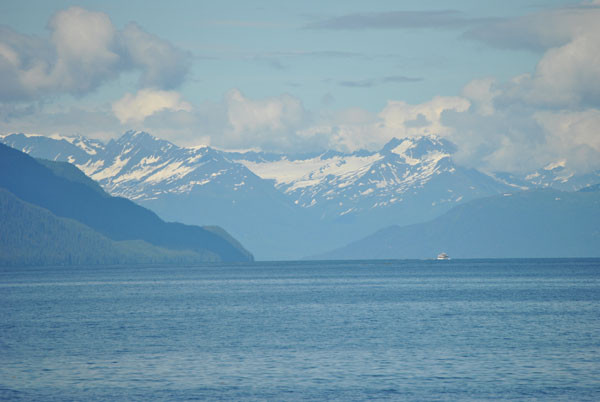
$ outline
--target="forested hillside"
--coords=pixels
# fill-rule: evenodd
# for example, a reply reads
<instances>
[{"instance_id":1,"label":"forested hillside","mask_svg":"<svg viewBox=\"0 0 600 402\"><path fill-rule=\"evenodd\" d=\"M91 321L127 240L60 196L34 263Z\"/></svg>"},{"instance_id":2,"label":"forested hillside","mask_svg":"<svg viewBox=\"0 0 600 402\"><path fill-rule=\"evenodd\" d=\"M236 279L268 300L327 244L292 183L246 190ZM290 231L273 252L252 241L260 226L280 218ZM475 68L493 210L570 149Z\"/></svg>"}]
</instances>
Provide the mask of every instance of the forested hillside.
<instances>
[{"instance_id":1,"label":"forested hillside","mask_svg":"<svg viewBox=\"0 0 600 402\"><path fill-rule=\"evenodd\" d=\"M0 265L92 265L144 263L188 263L218 260L218 256L209 252L201 253L189 251L178 251L155 247L143 241L113 241L72 219L61 218L40 207L24 202L6 190L0 187L0 260Z\"/></svg>"}]
</instances>

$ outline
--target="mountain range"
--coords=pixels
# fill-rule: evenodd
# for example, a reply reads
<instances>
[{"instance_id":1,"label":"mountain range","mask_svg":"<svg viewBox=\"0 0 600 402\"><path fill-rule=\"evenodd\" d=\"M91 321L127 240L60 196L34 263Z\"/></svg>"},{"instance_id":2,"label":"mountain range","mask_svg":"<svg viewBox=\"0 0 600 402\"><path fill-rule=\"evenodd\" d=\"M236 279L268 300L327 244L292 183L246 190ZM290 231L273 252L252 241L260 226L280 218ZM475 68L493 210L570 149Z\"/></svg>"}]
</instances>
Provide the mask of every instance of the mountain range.
<instances>
[{"instance_id":1,"label":"mountain range","mask_svg":"<svg viewBox=\"0 0 600 402\"><path fill-rule=\"evenodd\" d=\"M600 186L595 185L573 193L551 189L539 189L482 198L459 205L437 218L425 223L403 226L394 225L380 230L373 234L339 249L313 257L317 259L388 259L435 258L438 252L445 252L453 258L501 258L505 257L538 258L579 257L600 257Z\"/></svg>"},{"instance_id":2,"label":"mountain range","mask_svg":"<svg viewBox=\"0 0 600 402\"><path fill-rule=\"evenodd\" d=\"M2 256L0 263L9 264L64 264L79 263L94 264L143 262L193 262L214 261L235 262L253 260L252 255L220 228L206 228L162 221L155 213L124 198L110 196L96 183L71 164L52 161L38 161L26 154L0 143L0 196L1 229L0 246Z\"/></svg>"},{"instance_id":3,"label":"mountain range","mask_svg":"<svg viewBox=\"0 0 600 402\"><path fill-rule=\"evenodd\" d=\"M360 239L386 226L414 224L430 220L465 202L484 197L541 187L574 190L600 182L600 172L583 175L571 174L560 161L522 176L498 172L489 174L457 165L452 158L454 146L445 140L434 136L390 140L380 151L360 151L352 153L330 152L295 155L287 155L253 151L224 151L207 146L183 148L143 132L130 131L117 139L104 143L83 137L49 137L15 134L5 136L0 139L4 143L38 158L72 163L113 196L126 197L154 211L163 219L199 225L220 225L238 239L260 259L294 259L323 253Z\"/></svg>"}]
</instances>

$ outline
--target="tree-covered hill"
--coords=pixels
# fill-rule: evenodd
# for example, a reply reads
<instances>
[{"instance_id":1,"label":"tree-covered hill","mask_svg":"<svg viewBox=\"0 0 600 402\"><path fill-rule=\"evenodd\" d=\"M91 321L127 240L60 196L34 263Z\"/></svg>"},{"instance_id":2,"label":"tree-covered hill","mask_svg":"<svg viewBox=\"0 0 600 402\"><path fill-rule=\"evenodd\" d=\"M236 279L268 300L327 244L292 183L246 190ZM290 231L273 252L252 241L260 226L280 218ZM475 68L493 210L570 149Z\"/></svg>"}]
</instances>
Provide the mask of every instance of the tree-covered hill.
<instances>
[{"instance_id":1,"label":"tree-covered hill","mask_svg":"<svg viewBox=\"0 0 600 402\"><path fill-rule=\"evenodd\" d=\"M141 240L113 241L72 219L58 217L43 208L24 202L5 189L0 188L0 265L88 265L158 263L193 263L218 260L218 256L209 252L201 253L190 251L170 250L153 246Z\"/></svg>"},{"instance_id":2,"label":"tree-covered hill","mask_svg":"<svg viewBox=\"0 0 600 402\"><path fill-rule=\"evenodd\" d=\"M232 262L253 260L252 255L237 243L222 235L217 231L209 230L196 226L164 222L154 213L126 199L109 196L76 172L64 167L55 165L50 168L21 152L0 144L0 186L9 191L22 200L46 209L56 216L76 220L113 241L134 240L142 240L152 245L167 249L194 252L200 255L216 255L218 260Z\"/></svg>"}]
</instances>

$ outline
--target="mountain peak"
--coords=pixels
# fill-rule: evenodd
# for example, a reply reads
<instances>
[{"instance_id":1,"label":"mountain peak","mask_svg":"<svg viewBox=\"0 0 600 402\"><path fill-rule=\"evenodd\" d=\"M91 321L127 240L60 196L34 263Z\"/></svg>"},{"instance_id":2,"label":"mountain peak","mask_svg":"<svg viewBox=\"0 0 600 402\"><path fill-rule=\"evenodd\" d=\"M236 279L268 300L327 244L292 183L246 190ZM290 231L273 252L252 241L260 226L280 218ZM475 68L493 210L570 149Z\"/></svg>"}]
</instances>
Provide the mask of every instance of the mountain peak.
<instances>
[{"instance_id":1,"label":"mountain peak","mask_svg":"<svg viewBox=\"0 0 600 402\"><path fill-rule=\"evenodd\" d=\"M128 142L145 140L162 141L158 138L146 132L142 131L132 130L128 130L115 141L119 143L124 143Z\"/></svg>"},{"instance_id":2,"label":"mountain peak","mask_svg":"<svg viewBox=\"0 0 600 402\"><path fill-rule=\"evenodd\" d=\"M433 135L425 136L398 138L394 137L383 147L380 153L385 154L394 154L404 156L408 155L412 158L420 159L427 154L435 151L447 154L451 154L455 152L455 146L449 141Z\"/></svg>"},{"instance_id":3,"label":"mountain peak","mask_svg":"<svg viewBox=\"0 0 600 402\"><path fill-rule=\"evenodd\" d=\"M163 140L143 131L129 130L116 140L112 140L113 144L116 144L121 147L126 148L134 147L153 152L162 149L169 149L177 146L166 140Z\"/></svg>"}]
</instances>

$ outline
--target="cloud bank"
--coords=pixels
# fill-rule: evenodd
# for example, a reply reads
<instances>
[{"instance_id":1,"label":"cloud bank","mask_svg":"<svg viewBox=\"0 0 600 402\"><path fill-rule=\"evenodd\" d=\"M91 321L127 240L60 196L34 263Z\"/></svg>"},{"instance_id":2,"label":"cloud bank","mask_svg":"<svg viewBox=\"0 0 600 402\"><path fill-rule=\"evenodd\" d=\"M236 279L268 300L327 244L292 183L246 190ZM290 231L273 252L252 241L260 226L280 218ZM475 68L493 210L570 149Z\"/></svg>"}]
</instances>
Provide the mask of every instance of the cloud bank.
<instances>
[{"instance_id":1,"label":"cloud bank","mask_svg":"<svg viewBox=\"0 0 600 402\"><path fill-rule=\"evenodd\" d=\"M6 27L0 29L0 100L4 102L37 100L45 96L67 93L80 96L90 92L106 82L115 79L123 72L132 71L141 72L139 88L173 89L183 82L190 65L190 55L166 41L146 32L135 24L129 24L122 30L116 29L106 14L86 10L78 6L55 13L48 23L49 37L44 38L22 35Z\"/></svg>"},{"instance_id":2,"label":"cloud bank","mask_svg":"<svg viewBox=\"0 0 600 402\"><path fill-rule=\"evenodd\" d=\"M426 28L430 21L438 21L444 28L466 29L464 37L494 47L528 50L539 53L539 60L533 70L504 81L491 77L480 77L468 82L457 96L436 96L417 105L391 98L380 111L372 112L358 108L308 111L297 96L285 93L261 98L246 96L241 88L232 88L219 100L193 104L175 90L184 80L189 68L190 58L187 53L131 23L121 30L115 29L107 15L75 7L57 13L49 23L50 36L46 38L22 35L7 28L0 28L0 114L3 130L50 134L82 134L104 139L116 136L130 128L145 130L181 145L209 144L223 148L256 148L278 152L378 149L393 137L408 137L433 134L447 138L458 146L455 157L460 163L488 171L527 172L564 159L568 168L582 173L600 168L600 26L600 8L591 2L579 6L543 11L518 18L495 20L481 25L454 11L443 11L433 15L426 11L417 15L392 13L388 16L377 14L351 15L321 22L315 29ZM47 107L38 101L52 94L72 94L82 96L127 71L139 72L137 89L93 111L76 107ZM359 81L336 81L341 86L365 89L377 85L412 82L420 78L389 76Z\"/></svg>"},{"instance_id":3,"label":"cloud bank","mask_svg":"<svg viewBox=\"0 0 600 402\"><path fill-rule=\"evenodd\" d=\"M182 111L191 111L192 107L189 103L182 100L180 94L174 91L166 91L147 89L138 91L136 95L128 93L124 97L113 103L112 110L121 123L141 122L147 117L164 110Z\"/></svg>"}]
</instances>

